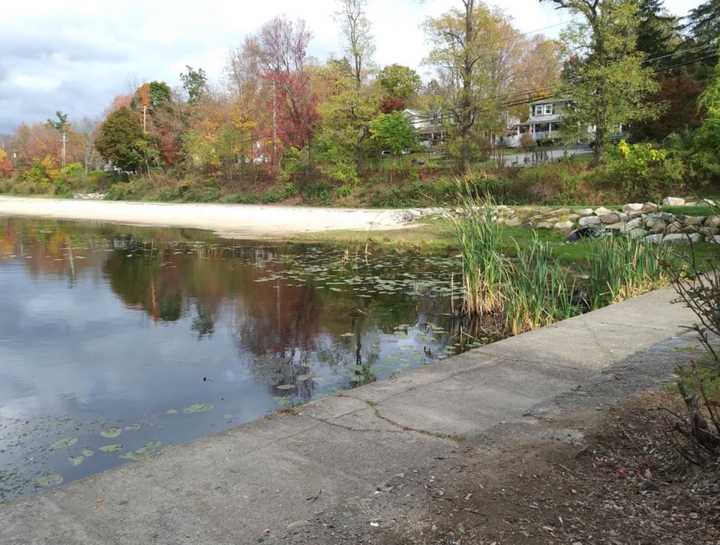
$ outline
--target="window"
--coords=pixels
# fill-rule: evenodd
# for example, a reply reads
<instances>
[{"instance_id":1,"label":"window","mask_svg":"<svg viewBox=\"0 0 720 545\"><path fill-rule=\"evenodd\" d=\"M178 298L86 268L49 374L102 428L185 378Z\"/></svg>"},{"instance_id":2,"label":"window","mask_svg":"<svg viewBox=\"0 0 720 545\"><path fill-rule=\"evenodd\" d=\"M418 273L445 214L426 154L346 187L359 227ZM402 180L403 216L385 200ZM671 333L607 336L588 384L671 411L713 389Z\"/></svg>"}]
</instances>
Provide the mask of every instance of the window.
<instances>
[{"instance_id":1,"label":"window","mask_svg":"<svg viewBox=\"0 0 720 545\"><path fill-rule=\"evenodd\" d=\"M544 105L544 114L547 115L553 115L554 111L554 105L552 104L548 104Z\"/></svg>"},{"instance_id":2,"label":"window","mask_svg":"<svg viewBox=\"0 0 720 545\"><path fill-rule=\"evenodd\" d=\"M534 112L535 116L539 116L543 115L544 107L543 105L536 105L535 108Z\"/></svg>"}]
</instances>

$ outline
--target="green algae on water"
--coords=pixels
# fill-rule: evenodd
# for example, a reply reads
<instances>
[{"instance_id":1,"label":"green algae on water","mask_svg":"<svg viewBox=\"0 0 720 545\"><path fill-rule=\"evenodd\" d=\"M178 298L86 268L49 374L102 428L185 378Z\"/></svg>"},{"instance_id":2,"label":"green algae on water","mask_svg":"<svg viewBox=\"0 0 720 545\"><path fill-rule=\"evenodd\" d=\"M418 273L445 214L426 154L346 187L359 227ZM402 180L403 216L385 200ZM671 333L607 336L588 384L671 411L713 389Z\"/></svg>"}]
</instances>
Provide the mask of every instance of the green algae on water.
<instances>
[{"instance_id":1,"label":"green algae on water","mask_svg":"<svg viewBox=\"0 0 720 545\"><path fill-rule=\"evenodd\" d=\"M100 433L101 436L108 439L113 439L119 437L122 433L123 429L116 427L110 427L102 430Z\"/></svg>"},{"instance_id":2,"label":"green algae on water","mask_svg":"<svg viewBox=\"0 0 720 545\"><path fill-rule=\"evenodd\" d=\"M182 410L184 414L192 414L205 413L214 410L214 406L210 404L194 404Z\"/></svg>"},{"instance_id":3,"label":"green algae on water","mask_svg":"<svg viewBox=\"0 0 720 545\"><path fill-rule=\"evenodd\" d=\"M42 474L36 479L35 483L39 486L44 488L48 488L62 484L64 480L62 476L56 473L47 472Z\"/></svg>"},{"instance_id":4,"label":"green algae on water","mask_svg":"<svg viewBox=\"0 0 720 545\"><path fill-rule=\"evenodd\" d=\"M78 442L78 438L63 438L53 443L50 447L50 450L58 450L67 449L73 446Z\"/></svg>"},{"instance_id":5,"label":"green algae on water","mask_svg":"<svg viewBox=\"0 0 720 545\"><path fill-rule=\"evenodd\" d=\"M69 456L68 460L73 466L79 466L85 461L85 457L81 455L80 456L70 457Z\"/></svg>"}]
</instances>

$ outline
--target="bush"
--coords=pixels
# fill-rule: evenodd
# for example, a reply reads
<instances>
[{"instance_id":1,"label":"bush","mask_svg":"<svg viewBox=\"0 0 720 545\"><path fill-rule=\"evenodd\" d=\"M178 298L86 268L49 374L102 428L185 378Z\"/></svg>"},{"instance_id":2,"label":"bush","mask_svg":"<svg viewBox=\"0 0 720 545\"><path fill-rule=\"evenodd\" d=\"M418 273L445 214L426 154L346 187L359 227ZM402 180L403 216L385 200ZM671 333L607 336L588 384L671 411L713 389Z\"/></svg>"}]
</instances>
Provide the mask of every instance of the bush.
<instances>
[{"instance_id":1,"label":"bush","mask_svg":"<svg viewBox=\"0 0 720 545\"><path fill-rule=\"evenodd\" d=\"M627 201L658 201L674 191L684 191L686 170L684 163L678 158L671 155L668 150L659 148L649 144L629 144L623 140L610 153L604 170L599 173L599 181L619 191L623 199Z\"/></svg>"},{"instance_id":2,"label":"bush","mask_svg":"<svg viewBox=\"0 0 720 545\"><path fill-rule=\"evenodd\" d=\"M720 453L720 353L717 344L720 332L720 255L709 261L710 271L698 264L694 248L691 248L690 272L669 269L674 276L674 286L681 299L697 318L697 322L692 328L705 348L707 360L694 363L687 369L679 369L677 386L686 404L687 412L686 417L675 417L678 421L673 430L679 435L677 443L678 449L688 460L699 465L718 460ZM716 213L720 213L720 208L716 208Z\"/></svg>"}]
</instances>

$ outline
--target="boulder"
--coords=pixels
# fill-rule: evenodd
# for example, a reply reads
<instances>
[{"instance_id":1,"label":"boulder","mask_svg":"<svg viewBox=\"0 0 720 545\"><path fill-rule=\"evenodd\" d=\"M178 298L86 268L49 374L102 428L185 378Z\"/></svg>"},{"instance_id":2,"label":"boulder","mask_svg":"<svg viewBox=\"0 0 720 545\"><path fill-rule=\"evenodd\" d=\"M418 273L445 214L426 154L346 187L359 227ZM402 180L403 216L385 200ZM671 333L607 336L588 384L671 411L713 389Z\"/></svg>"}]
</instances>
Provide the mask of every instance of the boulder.
<instances>
[{"instance_id":1,"label":"boulder","mask_svg":"<svg viewBox=\"0 0 720 545\"><path fill-rule=\"evenodd\" d=\"M645 205L641 203L629 203L631 204L627 204L623 207L623 211L627 213L637 212L641 212L643 209Z\"/></svg>"},{"instance_id":2,"label":"boulder","mask_svg":"<svg viewBox=\"0 0 720 545\"><path fill-rule=\"evenodd\" d=\"M617 223L605 225L605 228L610 231L619 232L625 232L626 230L626 224L623 222L619 222Z\"/></svg>"},{"instance_id":3,"label":"boulder","mask_svg":"<svg viewBox=\"0 0 720 545\"><path fill-rule=\"evenodd\" d=\"M686 200L682 198L671 197L667 197L662 202L663 206L685 206L686 204Z\"/></svg>"},{"instance_id":4,"label":"boulder","mask_svg":"<svg viewBox=\"0 0 720 545\"><path fill-rule=\"evenodd\" d=\"M698 232L708 237L711 237L720 234L720 228L714 227L701 227L697 229Z\"/></svg>"},{"instance_id":5,"label":"boulder","mask_svg":"<svg viewBox=\"0 0 720 545\"><path fill-rule=\"evenodd\" d=\"M665 236L663 240L666 243L681 244L698 243L702 241L703 237L697 233L692 234L670 234Z\"/></svg>"},{"instance_id":6,"label":"boulder","mask_svg":"<svg viewBox=\"0 0 720 545\"><path fill-rule=\"evenodd\" d=\"M591 239L598 238L602 237L604 233L604 229L601 227L594 226L592 227L588 227L580 228L571 232L568 236L567 239L568 242L576 242L585 239Z\"/></svg>"},{"instance_id":7,"label":"boulder","mask_svg":"<svg viewBox=\"0 0 720 545\"><path fill-rule=\"evenodd\" d=\"M548 213L555 216L563 216L571 213L571 210L570 210L566 208L562 208L554 210L553 210Z\"/></svg>"},{"instance_id":8,"label":"boulder","mask_svg":"<svg viewBox=\"0 0 720 545\"><path fill-rule=\"evenodd\" d=\"M578 211L578 214L582 217L590 216L594 215L594 210L589 208L585 208Z\"/></svg>"},{"instance_id":9,"label":"boulder","mask_svg":"<svg viewBox=\"0 0 720 545\"><path fill-rule=\"evenodd\" d=\"M627 236L632 239L639 239L644 238L648 236L648 231L644 229L640 228L637 228L627 231Z\"/></svg>"},{"instance_id":10,"label":"boulder","mask_svg":"<svg viewBox=\"0 0 720 545\"><path fill-rule=\"evenodd\" d=\"M707 227L720 227L720 216L714 215L716 216L710 216L705 219L704 225Z\"/></svg>"},{"instance_id":11,"label":"boulder","mask_svg":"<svg viewBox=\"0 0 720 545\"><path fill-rule=\"evenodd\" d=\"M712 237L708 237L707 241L711 243L718 244L720 245L720 236L718 235L716 235Z\"/></svg>"},{"instance_id":12,"label":"boulder","mask_svg":"<svg viewBox=\"0 0 720 545\"><path fill-rule=\"evenodd\" d=\"M554 225L553 223L549 222L540 222L535 226L537 230L538 229L552 229Z\"/></svg>"},{"instance_id":13,"label":"boulder","mask_svg":"<svg viewBox=\"0 0 720 545\"><path fill-rule=\"evenodd\" d=\"M518 227L522 225L522 222L520 218L514 217L513 218L509 218L504 221L504 225L511 227Z\"/></svg>"},{"instance_id":14,"label":"boulder","mask_svg":"<svg viewBox=\"0 0 720 545\"><path fill-rule=\"evenodd\" d=\"M559 222L554 225L554 229L559 230L568 231L572 229L574 225L575 224L571 221L566 221L562 222Z\"/></svg>"},{"instance_id":15,"label":"boulder","mask_svg":"<svg viewBox=\"0 0 720 545\"><path fill-rule=\"evenodd\" d=\"M682 233L683 229L681 224L677 222L673 222L666 226L665 232L668 234L677 234Z\"/></svg>"},{"instance_id":16,"label":"boulder","mask_svg":"<svg viewBox=\"0 0 720 545\"><path fill-rule=\"evenodd\" d=\"M704 224L705 218L698 216L681 216L677 218L686 225L691 226L700 226Z\"/></svg>"},{"instance_id":17,"label":"boulder","mask_svg":"<svg viewBox=\"0 0 720 545\"><path fill-rule=\"evenodd\" d=\"M578 223L582 227L598 226L602 224L602 222L600 218L596 216L588 216L580 218Z\"/></svg>"},{"instance_id":18,"label":"boulder","mask_svg":"<svg viewBox=\"0 0 720 545\"><path fill-rule=\"evenodd\" d=\"M609 209L604 207L599 207L601 208L598 208L594 211L595 215L600 216L607 215L613 213L613 211Z\"/></svg>"},{"instance_id":19,"label":"boulder","mask_svg":"<svg viewBox=\"0 0 720 545\"><path fill-rule=\"evenodd\" d=\"M616 213L608 213L606 214L598 214L600 220L603 224L608 225L619 223L621 220L621 216Z\"/></svg>"},{"instance_id":20,"label":"boulder","mask_svg":"<svg viewBox=\"0 0 720 545\"><path fill-rule=\"evenodd\" d=\"M643 222L641 218L635 218L627 222L626 227L627 230L630 231L640 228L643 226Z\"/></svg>"},{"instance_id":21,"label":"boulder","mask_svg":"<svg viewBox=\"0 0 720 545\"><path fill-rule=\"evenodd\" d=\"M665 235L659 234L652 234L645 237L644 240L649 243L653 243L658 244L663 242L664 236Z\"/></svg>"},{"instance_id":22,"label":"boulder","mask_svg":"<svg viewBox=\"0 0 720 545\"><path fill-rule=\"evenodd\" d=\"M667 223L660 219L656 218L648 218L646 221L646 228L650 231L654 233L664 233L667 227Z\"/></svg>"},{"instance_id":23,"label":"boulder","mask_svg":"<svg viewBox=\"0 0 720 545\"><path fill-rule=\"evenodd\" d=\"M645 213L652 213L658 211L658 207L656 204L648 202L643 204L642 212Z\"/></svg>"}]
</instances>

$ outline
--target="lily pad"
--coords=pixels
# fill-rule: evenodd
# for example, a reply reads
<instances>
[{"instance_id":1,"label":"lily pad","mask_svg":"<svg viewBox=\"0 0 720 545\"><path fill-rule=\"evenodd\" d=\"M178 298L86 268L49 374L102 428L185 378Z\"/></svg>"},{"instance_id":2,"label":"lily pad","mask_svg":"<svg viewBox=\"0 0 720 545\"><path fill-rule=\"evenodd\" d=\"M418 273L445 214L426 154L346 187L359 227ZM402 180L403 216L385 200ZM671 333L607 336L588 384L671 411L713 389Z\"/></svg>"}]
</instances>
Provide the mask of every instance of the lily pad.
<instances>
[{"instance_id":1,"label":"lily pad","mask_svg":"<svg viewBox=\"0 0 720 545\"><path fill-rule=\"evenodd\" d=\"M63 438L53 443L50 447L51 450L58 450L70 448L78 442L78 438Z\"/></svg>"},{"instance_id":2,"label":"lily pad","mask_svg":"<svg viewBox=\"0 0 720 545\"><path fill-rule=\"evenodd\" d=\"M83 449L81 452L82 455L86 458L91 457L94 455L94 451L89 449Z\"/></svg>"},{"instance_id":3,"label":"lily pad","mask_svg":"<svg viewBox=\"0 0 720 545\"><path fill-rule=\"evenodd\" d=\"M112 439L119 437L122 433L123 429L116 427L110 427L102 430L100 434L103 438Z\"/></svg>"},{"instance_id":4,"label":"lily pad","mask_svg":"<svg viewBox=\"0 0 720 545\"><path fill-rule=\"evenodd\" d=\"M123 446L122 444L111 444L99 448L100 451L104 453L109 454L120 452L122 450Z\"/></svg>"},{"instance_id":5,"label":"lily pad","mask_svg":"<svg viewBox=\"0 0 720 545\"><path fill-rule=\"evenodd\" d=\"M125 427L124 430L129 432L133 432L140 431L141 427L141 425L139 424L133 424L135 425L130 425Z\"/></svg>"},{"instance_id":6,"label":"lily pad","mask_svg":"<svg viewBox=\"0 0 720 545\"><path fill-rule=\"evenodd\" d=\"M139 461L159 453L163 446L162 442L156 441L152 441L147 443L141 448L135 451L124 454L120 456L121 459L126 460L135 461Z\"/></svg>"},{"instance_id":7,"label":"lily pad","mask_svg":"<svg viewBox=\"0 0 720 545\"><path fill-rule=\"evenodd\" d=\"M182 410L184 414L193 414L209 412L214 410L214 406L209 404L194 404Z\"/></svg>"},{"instance_id":8,"label":"lily pad","mask_svg":"<svg viewBox=\"0 0 720 545\"><path fill-rule=\"evenodd\" d=\"M85 456L77 456L75 457L69 457L68 459L70 463L74 466L78 466L82 464L85 460Z\"/></svg>"},{"instance_id":9,"label":"lily pad","mask_svg":"<svg viewBox=\"0 0 720 545\"><path fill-rule=\"evenodd\" d=\"M179 414L179 411L174 409L171 409L165 412L166 415L175 415Z\"/></svg>"},{"instance_id":10,"label":"lily pad","mask_svg":"<svg viewBox=\"0 0 720 545\"><path fill-rule=\"evenodd\" d=\"M286 385L282 385L276 386L276 389L282 391L290 391L295 389L297 387L293 384L284 384Z\"/></svg>"},{"instance_id":11,"label":"lily pad","mask_svg":"<svg viewBox=\"0 0 720 545\"><path fill-rule=\"evenodd\" d=\"M35 481L37 485L46 488L57 486L63 483L64 479L62 476L56 473L44 473Z\"/></svg>"}]
</instances>

